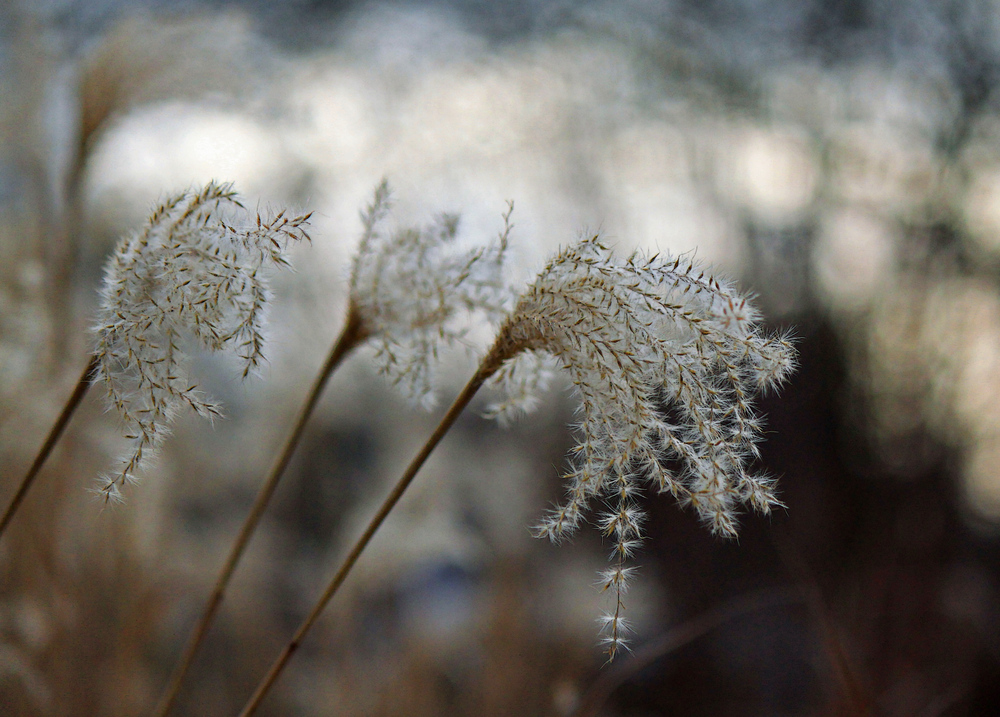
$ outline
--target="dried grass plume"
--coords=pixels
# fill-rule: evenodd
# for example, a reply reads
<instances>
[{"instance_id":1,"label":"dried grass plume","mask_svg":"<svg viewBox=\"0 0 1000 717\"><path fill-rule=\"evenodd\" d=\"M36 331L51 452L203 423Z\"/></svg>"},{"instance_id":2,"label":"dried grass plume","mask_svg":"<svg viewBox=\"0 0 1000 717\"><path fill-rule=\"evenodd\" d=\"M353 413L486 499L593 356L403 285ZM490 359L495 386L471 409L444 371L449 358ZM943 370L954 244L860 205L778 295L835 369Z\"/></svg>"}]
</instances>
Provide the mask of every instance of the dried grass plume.
<instances>
[{"instance_id":1,"label":"dried grass plume","mask_svg":"<svg viewBox=\"0 0 1000 717\"><path fill-rule=\"evenodd\" d=\"M375 190L372 201L361 213L363 232L351 273L349 314L360 324L360 333L375 346L375 361L380 371L412 401L430 409L435 403L433 372L440 348L460 342L468 329L467 316L478 311L487 320L499 320L510 298L510 292L503 279L504 263L510 234L512 204L504 215L504 226L496 240L467 251L456 251L454 246L460 219L454 214L441 214L429 226L388 229L386 225L391 211L391 191L384 179Z\"/></svg>"},{"instance_id":2,"label":"dried grass plume","mask_svg":"<svg viewBox=\"0 0 1000 717\"><path fill-rule=\"evenodd\" d=\"M567 498L538 525L537 534L558 541L577 529L595 499L602 505L595 522L611 543L611 567L602 573L602 586L615 595L615 608L602 619L610 658L624 645L627 627L622 614L622 599L634 570L627 563L642 542L644 514L638 501L643 485L673 495L681 504L692 507L717 535L736 536L739 508L747 505L765 514L779 503L772 478L752 470L763 425L753 408L753 398L758 392L779 386L795 367L795 353L788 336L763 332L757 310L729 283L710 276L691 260L635 253L622 262L595 236L558 253L520 297L486 362L501 363L493 381L506 390L507 398L493 407L494 416L529 407L546 381L552 359L567 372L580 399L577 443L566 479Z\"/></svg>"},{"instance_id":3,"label":"dried grass plume","mask_svg":"<svg viewBox=\"0 0 1000 717\"><path fill-rule=\"evenodd\" d=\"M134 481L136 472L148 455L160 445L176 412L186 406L209 420L221 414L219 406L201 392L187 374L185 347L193 344L214 351L231 350L240 359L244 378L263 362L263 322L269 294L265 268L289 266L286 251L289 243L308 239L305 228L310 215L291 216L282 211L268 217L248 213L230 185L211 182L202 189L179 193L158 205L142 230L120 241L107 265L101 295L96 351L98 370L96 380L104 386L108 404L119 416L131 445L116 473L101 478L101 490L108 499L120 500L122 487Z\"/></svg>"}]
</instances>

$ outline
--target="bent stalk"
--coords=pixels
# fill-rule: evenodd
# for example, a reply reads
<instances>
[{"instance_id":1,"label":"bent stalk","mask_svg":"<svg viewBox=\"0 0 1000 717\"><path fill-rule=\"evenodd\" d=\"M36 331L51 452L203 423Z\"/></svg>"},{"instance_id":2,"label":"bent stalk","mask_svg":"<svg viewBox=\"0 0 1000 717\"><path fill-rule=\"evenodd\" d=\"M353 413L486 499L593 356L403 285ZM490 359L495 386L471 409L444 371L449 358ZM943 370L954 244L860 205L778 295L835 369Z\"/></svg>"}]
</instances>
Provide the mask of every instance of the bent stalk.
<instances>
[{"instance_id":1,"label":"bent stalk","mask_svg":"<svg viewBox=\"0 0 1000 717\"><path fill-rule=\"evenodd\" d=\"M5 530L26 496L35 479L61 437L66 427L85 396L91 384L91 377L97 369L97 361L96 356L91 356L74 389L56 420L27 473L21 482L11 501L0 520L0 537Z\"/></svg>"},{"instance_id":2,"label":"bent stalk","mask_svg":"<svg viewBox=\"0 0 1000 717\"><path fill-rule=\"evenodd\" d=\"M243 524L227 559L219 573L203 612L189 639L181 658L171 676L170 681L154 712L155 717L165 717L174 705L184 679L217 612L234 571L276 488L279 481L300 441L306 425L315 408L328 380L345 356L367 337L358 313L351 310L344 328L331 349L322 368L318 374L287 438L281 453L275 461L265 482L261 487L253 505Z\"/></svg>"},{"instance_id":3,"label":"bent stalk","mask_svg":"<svg viewBox=\"0 0 1000 717\"><path fill-rule=\"evenodd\" d=\"M658 638L635 650L628 661L601 673L585 692L578 705L568 717L595 717L617 688L658 660L698 639L729 621L756 611L795 603L804 600L795 586L764 589L747 595L739 596L723 604L710 609L672 628Z\"/></svg>"},{"instance_id":4,"label":"bent stalk","mask_svg":"<svg viewBox=\"0 0 1000 717\"><path fill-rule=\"evenodd\" d=\"M488 378L499 368L500 360L495 349L481 365L479 369L452 404L432 434L414 458L348 554L323 593L268 672L239 716L248 717L254 713L331 599L340 587L377 530L397 503L429 456Z\"/></svg>"}]
</instances>

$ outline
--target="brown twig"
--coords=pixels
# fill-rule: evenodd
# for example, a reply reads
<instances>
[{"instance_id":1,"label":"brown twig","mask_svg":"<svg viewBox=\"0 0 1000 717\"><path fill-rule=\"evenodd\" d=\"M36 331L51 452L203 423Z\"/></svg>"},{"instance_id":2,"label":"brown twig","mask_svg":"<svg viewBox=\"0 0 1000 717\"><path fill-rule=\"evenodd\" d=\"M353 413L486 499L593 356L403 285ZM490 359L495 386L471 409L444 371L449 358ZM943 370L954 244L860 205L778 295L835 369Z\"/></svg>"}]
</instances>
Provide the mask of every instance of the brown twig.
<instances>
[{"instance_id":1,"label":"brown twig","mask_svg":"<svg viewBox=\"0 0 1000 717\"><path fill-rule=\"evenodd\" d=\"M571 717L593 717L616 689L631 677L662 657L690 643L730 620L745 614L770 607L801 601L802 597L797 589L789 587L767 589L738 597L698 615L680 624L634 651L629 659L603 671L586 692L575 710L571 713Z\"/></svg>"},{"instance_id":2,"label":"brown twig","mask_svg":"<svg viewBox=\"0 0 1000 717\"><path fill-rule=\"evenodd\" d=\"M397 503L431 453L488 378L494 373L499 365L495 350L487 358L450 407L434 431L407 468L379 509L361 536L355 543L323 593L261 682L239 716L248 717L254 713L327 605L342 584L373 536Z\"/></svg>"},{"instance_id":3,"label":"brown twig","mask_svg":"<svg viewBox=\"0 0 1000 717\"><path fill-rule=\"evenodd\" d=\"M163 717L168 714L175 702L185 677L222 601L232 575L302 436L306 425L315 408L329 378L345 356L365 339L366 334L357 311L349 310L347 321L316 378L278 457L275 461L265 482L261 487L253 505L243 524L227 559L219 573L202 615L190 636L184 651L154 712L155 717Z\"/></svg>"},{"instance_id":4,"label":"brown twig","mask_svg":"<svg viewBox=\"0 0 1000 717\"><path fill-rule=\"evenodd\" d=\"M840 686L844 698L849 705L851 714L861 716L869 714L872 701L864 687L857 668L853 663L838 633L837 627L824 598L818 582L810 567L787 534L777 531L772 534L774 543L783 562L799 583L805 600L821 632L821 641Z\"/></svg>"},{"instance_id":5,"label":"brown twig","mask_svg":"<svg viewBox=\"0 0 1000 717\"><path fill-rule=\"evenodd\" d=\"M1 536L26 496L35 479L61 437L66 427L85 396L91 384L91 378L97 368L97 360L95 356L91 356L72 393L64 405L60 414L56 420L27 473L21 482L11 501L0 520L0 536Z\"/></svg>"}]
</instances>

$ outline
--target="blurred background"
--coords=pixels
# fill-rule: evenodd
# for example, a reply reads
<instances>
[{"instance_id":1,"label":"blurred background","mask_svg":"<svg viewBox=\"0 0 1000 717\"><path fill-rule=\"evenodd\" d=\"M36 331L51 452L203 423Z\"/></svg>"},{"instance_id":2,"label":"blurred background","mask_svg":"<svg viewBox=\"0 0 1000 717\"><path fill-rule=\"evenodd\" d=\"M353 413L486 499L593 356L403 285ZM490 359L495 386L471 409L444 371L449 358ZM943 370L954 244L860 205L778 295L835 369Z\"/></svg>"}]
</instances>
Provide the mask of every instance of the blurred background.
<instances>
[{"instance_id":1,"label":"blurred background","mask_svg":"<svg viewBox=\"0 0 1000 717\"><path fill-rule=\"evenodd\" d=\"M564 385L555 387L534 414L506 431L468 412L438 450L263 706L265 715L986 715L1000 707L1000 4L992 0L439 0L435 2L66 0L8 0L0 6L0 496L5 505L87 360L102 264L119 237L140 225L158 197L213 179L234 182L250 203L314 210L312 246L296 249L297 273L277 277L268 365L261 380L240 383L225 358L197 357L197 376L228 414L211 429L185 414L158 460L120 507L108 508L89 491L123 445L114 419L91 394L0 545L0 712L4 715L140 715L158 698L231 541L342 319L348 266L360 229L357 212L383 175L393 182L400 222L423 223L440 211L460 212L462 241L483 242L499 230L506 199L515 201L515 270L527 281L555 248L596 230L619 248L690 252L754 293L769 323L797 335L802 364L785 390L760 401L770 428L762 463L779 478L786 509L769 518L746 515L739 541L717 540L667 498L649 495L649 534L628 608L636 623L634 653L604 667L594 623L604 601L594 584L606 550L593 529L560 548L532 539L529 528L558 495L575 401ZM334 377L182 693L175 715L235 715L329 577L340 557L437 419L407 407L374 373L362 351ZM447 357L440 397L447 402L475 365L472 352Z\"/></svg>"}]
</instances>

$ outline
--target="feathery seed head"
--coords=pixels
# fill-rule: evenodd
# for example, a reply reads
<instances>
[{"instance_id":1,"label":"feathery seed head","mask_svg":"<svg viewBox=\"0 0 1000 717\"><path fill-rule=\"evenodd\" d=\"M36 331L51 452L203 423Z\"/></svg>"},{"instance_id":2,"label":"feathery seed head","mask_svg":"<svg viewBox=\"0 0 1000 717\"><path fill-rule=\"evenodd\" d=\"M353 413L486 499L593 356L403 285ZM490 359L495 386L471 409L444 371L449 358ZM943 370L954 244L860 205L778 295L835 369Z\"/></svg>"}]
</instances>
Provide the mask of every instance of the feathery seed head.
<instances>
[{"instance_id":1,"label":"feathery seed head","mask_svg":"<svg viewBox=\"0 0 1000 717\"><path fill-rule=\"evenodd\" d=\"M102 478L102 491L109 500L121 500L120 488L133 480L143 460L162 443L173 417L185 405L209 420L221 415L219 406L203 395L187 375L183 346L191 341L213 351L232 350L242 362L244 378L263 362L263 319L269 296L265 267L289 265L285 250L290 242L310 239L305 230L310 215L291 216L282 211L272 216L250 215L230 185L211 182L201 189L182 192L158 204L143 230L121 240L106 266L101 296L96 351L99 369L95 380L103 383L109 405L120 417L132 446L115 475Z\"/></svg>"},{"instance_id":2,"label":"feathery seed head","mask_svg":"<svg viewBox=\"0 0 1000 717\"><path fill-rule=\"evenodd\" d=\"M485 246L465 252L455 251L453 245L458 230L458 216L443 213L429 226L386 231L384 227L391 211L391 194L387 181L383 180L376 189L372 201L362 213L363 233L350 278L350 310L361 327L361 335L375 343L377 362L381 371L412 400L430 409L434 403L432 368L438 357L438 346L453 344L461 340L467 329L459 319L468 312L483 311L489 319L499 319L509 299L509 291L503 281L502 273L510 230L511 204L504 216L504 226L497 240Z\"/></svg>"},{"instance_id":3,"label":"feathery seed head","mask_svg":"<svg viewBox=\"0 0 1000 717\"><path fill-rule=\"evenodd\" d=\"M717 535L736 536L738 508L746 504L765 513L778 503L771 478L749 472L762 431L752 403L756 392L780 385L794 368L794 350L788 336L763 334L756 309L729 284L708 275L691 260L635 253L622 262L595 236L569 247L553 258L523 294L504 323L487 363L495 372L493 380L512 397L493 409L502 416L509 406L524 406L548 369L542 356L550 356L566 370L581 400L573 465L566 475L567 499L550 512L536 532L557 541L575 531L595 498L607 505L596 524L612 543L612 569L603 575L604 587L616 593L617 609L604 621L609 657L623 646L622 596L632 570L623 566L641 544L643 516L635 501L643 483L692 506Z\"/></svg>"}]
</instances>

